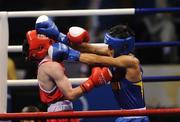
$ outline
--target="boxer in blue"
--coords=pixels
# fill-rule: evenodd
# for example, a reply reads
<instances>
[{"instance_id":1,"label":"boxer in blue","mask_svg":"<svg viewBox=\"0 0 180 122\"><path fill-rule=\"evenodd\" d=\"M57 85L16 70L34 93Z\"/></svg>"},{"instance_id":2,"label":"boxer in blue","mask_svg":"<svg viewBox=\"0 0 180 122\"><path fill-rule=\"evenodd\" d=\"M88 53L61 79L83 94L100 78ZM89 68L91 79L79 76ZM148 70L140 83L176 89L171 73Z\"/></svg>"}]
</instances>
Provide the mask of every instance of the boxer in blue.
<instances>
[{"instance_id":1,"label":"boxer in blue","mask_svg":"<svg viewBox=\"0 0 180 122\"><path fill-rule=\"evenodd\" d=\"M112 89L115 97L120 107L119 109L130 110L139 110L146 109L144 98L144 92L142 78L143 71L142 70L139 59L136 58L132 53L134 50L135 36L133 31L126 25L118 25L108 30L108 31L105 35L104 41L109 47L97 47L93 45L88 44L89 34L88 36L87 31L79 27L71 27L67 35L67 40L69 45L61 43L56 43L49 47L49 53L50 57L54 60L67 60L80 61L84 63L91 64L99 64L109 66L113 75L113 78L111 82ZM129 117L118 117L115 122L149 122L148 116L131 116ZM72 53L68 50L71 50L71 47L76 48L79 52L77 50L75 57L77 57L72 59L66 58ZM42 32L41 33L41 29L36 26L39 33L47 35L48 31ZM51 28L51 32L56 31ZM58 32L53 32L56 33Z\"/></svg>"}]
</instances>

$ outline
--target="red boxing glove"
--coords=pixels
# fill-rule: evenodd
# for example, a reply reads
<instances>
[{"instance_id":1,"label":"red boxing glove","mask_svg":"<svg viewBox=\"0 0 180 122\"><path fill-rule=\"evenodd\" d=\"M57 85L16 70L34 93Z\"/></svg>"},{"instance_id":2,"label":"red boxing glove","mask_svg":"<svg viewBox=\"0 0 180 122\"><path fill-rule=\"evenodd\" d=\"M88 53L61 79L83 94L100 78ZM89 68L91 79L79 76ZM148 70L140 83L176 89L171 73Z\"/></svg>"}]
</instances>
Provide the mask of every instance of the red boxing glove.
<instances>
[{"instance_id":1,"label":"red boxing glove","mask_svg":"<svg viewBox=\"0 0 180 122\"><path fill-rule=\"evenodd\" d=\"M80 44L84 42L89 42L90 39L88 31L87 31L84 29L80 27L74 26L70 28L69 29L69 33L68 31L67 35L69 42L74 43Z\"/></svg>"},{"instance_id":2,"label":"red boxing glove","mask_svg":"<svg viewBox=\"0 0 180 122\"><path fill-rule=\"evenodd\" d=\"M89 77L87 81L86 81L82 84L79 86L82 88L83 92L87 92L91 91L94 87L98 87L108 83L110 80L111 82L112 76L112 75L110 71L107 67L99 68L101 67L96 67L92 69L92 73L90 77Z\"/></svg>"}]
</instances>

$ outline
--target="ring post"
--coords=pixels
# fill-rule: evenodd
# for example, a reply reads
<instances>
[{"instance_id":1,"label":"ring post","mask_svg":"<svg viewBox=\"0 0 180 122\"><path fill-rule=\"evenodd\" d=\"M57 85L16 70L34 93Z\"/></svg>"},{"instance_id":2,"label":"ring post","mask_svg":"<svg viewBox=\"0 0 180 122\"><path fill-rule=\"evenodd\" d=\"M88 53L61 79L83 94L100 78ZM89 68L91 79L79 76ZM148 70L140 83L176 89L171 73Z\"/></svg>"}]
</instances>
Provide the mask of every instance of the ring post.
<instances>
[{"instance_id":1,"label":"ring post","mask_svg":"<svg viewBox=\"0 0 180 122\"><path fill-rule=\"evenodd\" d=\"M1 96L0 101L0 113L6 113L7 105L7 68L8 50L9 34L8 21L7 12L0 12L0 44L1 42L0 49L1 54L0 59L0 98Z\"/></svg>"}]
</instances>

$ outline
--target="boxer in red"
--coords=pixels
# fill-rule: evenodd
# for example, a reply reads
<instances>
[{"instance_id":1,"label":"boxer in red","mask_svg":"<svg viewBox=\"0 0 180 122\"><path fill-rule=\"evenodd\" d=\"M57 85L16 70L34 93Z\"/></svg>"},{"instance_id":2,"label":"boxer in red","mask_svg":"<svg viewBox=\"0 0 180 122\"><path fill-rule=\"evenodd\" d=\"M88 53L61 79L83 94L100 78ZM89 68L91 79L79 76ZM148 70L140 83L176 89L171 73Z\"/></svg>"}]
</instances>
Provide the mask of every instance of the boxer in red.
<instances>
[{"instance_id":1,"label":"boxer in red","mask_svg":"<svg viewBox=\"0 0 180 122\"><path fill-rule=\"evenodd\" d=\"M41 34L37 34L36 30L31 30L26 33L27 40L24 41L23 48L23 53L25 56L27 60L35 61L39 64L37 70L37 76L40 92L40 98L42 102L48 105L47 113L48 112L54 112L69 111L73 111L73 107L72 102L73 100L77 99L84 94L89 92L90 91L94 88L105 84L111 80L111 74L108 68L104 67L103 68L97 67L92 68L92 73L88 80L84 82L79 86L73 88L71 82L70 82L65 74L65 69L62 62L52 61L50 57L46 54L48 54L48 49L53 43L57 42ZM51 122L79 122L79 119L76 119L66 118L64 119L49 119L46 121ZM76 57L77 56L74 56L77 51L73 50L68 50L72 53L66 58L72 59Z\"/></svg>"}]
</instances>

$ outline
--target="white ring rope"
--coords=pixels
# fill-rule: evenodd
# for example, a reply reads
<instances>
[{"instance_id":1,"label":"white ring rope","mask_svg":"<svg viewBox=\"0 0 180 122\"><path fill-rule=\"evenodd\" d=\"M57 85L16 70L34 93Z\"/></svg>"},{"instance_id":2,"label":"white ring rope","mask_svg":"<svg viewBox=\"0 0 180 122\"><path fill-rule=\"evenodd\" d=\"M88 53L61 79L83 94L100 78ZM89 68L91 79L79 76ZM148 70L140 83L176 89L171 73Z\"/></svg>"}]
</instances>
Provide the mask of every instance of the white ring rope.
<instances>
[{"instance_id":1,"label":"white ring rope","mask_svg":"<svg viewBox=\"0 0 180 122\"><path fill-rule=\"evenodd\" d=\"M135 8L125 8L117 9L119 8L115 9L116 8L112 9L97 9L81 10L56 10L40 11L18 11L8 12L8 16L9 18L26 17L37 17L44 14L46 15L55 17L59 16L63 17L61 16L92 16L99 15L97 16L104 15L131 15L135 14Z\"/></svg>"},{"instance_id":2,"label":"white ring rope","mask_svg":"<svg viewBox=\"0 0 180 122\"><path fill-rule=\"evenodd\" d=\"M8 86L37 86L38 84L37 79L25 79L21 80L8 80ZM82 83L88 79L86 78L69 78L69 79L72 83L74 85L78 85Z\"/></svg>"},{"instance_id":3,"label":"white ring rope","mask_svg":"<svg viewBox=\"0 0 180 122\"><path fill-rule=\"evenodd\" d=\"M8 46L8 52L22 52L22 46L20 45L15 45L11 46ZM92 44L91 42L91 45L102 46L108 46L106 44L102 43L98 43L94 44L96 43Z\"/></svg>"},{"instance_id":4,"label":"white ring rope","mask_svg":"<svg viewBox=\"0 0 180 122\"><path fill-rule=\"evenodd\" d=\"M12 45L14 46L8 46L8 52L22 52L22 46L20 45L16 45L18 46Z\"/></svg>"}]
</instances>

